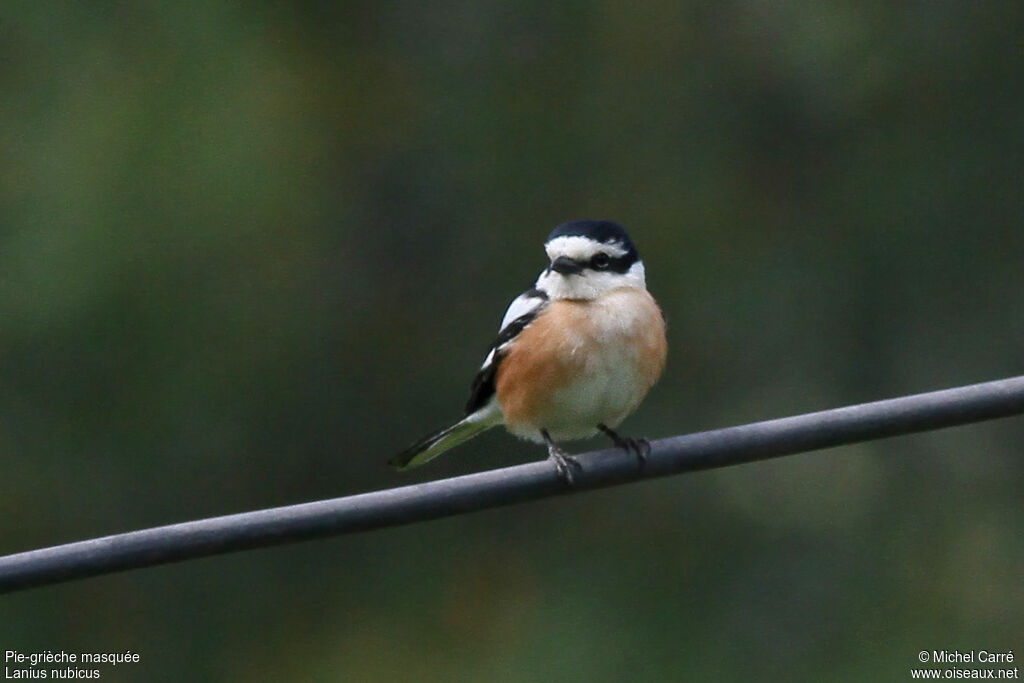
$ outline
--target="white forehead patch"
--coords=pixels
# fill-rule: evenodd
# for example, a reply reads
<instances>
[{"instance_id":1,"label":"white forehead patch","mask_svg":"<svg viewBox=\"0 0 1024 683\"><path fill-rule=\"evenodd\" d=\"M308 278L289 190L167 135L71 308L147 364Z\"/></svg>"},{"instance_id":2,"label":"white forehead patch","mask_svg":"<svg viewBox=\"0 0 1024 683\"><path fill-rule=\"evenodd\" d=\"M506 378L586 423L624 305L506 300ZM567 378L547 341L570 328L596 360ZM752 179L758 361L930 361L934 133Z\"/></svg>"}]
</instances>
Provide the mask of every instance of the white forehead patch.
<instances>
[{"instance_id":1,"label":"white forehead patch","mask_svg":"<svg viewBox=\"0 0 1024 683\"><path fill-rule=\"evenodd\" d=\"M628 253L620 242L602 243L585 236L560 236L546 243L545 250L548 256L552 261L561 256L565 256L577 261L586 261L599 252L603 252L614 258L621 257Z\"/></svg>"}]
</instances>

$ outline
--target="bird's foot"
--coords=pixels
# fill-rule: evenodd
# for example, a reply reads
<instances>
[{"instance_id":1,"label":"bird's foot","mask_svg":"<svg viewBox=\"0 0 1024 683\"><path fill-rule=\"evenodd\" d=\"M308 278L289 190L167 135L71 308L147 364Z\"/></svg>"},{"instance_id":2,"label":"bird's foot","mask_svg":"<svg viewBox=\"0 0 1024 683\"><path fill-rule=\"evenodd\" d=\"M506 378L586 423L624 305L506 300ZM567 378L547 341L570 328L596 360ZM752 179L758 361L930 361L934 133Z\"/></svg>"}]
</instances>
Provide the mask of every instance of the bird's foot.
<instances>
[{"instance_id":1,"label":"bird's foot","mask_svg":"<svg viewBox=\"0 0 1024 683\"><path fill-rule=\"evenodd\" d=\"M582 472L582 466L578 460L572 455L568 453L555 444L546 430L541 430L541 433L547 445L549 454L549 460L553 462L560 477L571 487L575 484L575 473Z\"/></svg>"},{"instance_id":2,"label":"bird's foot","mask_svg":"<svg viewBox=\"0 0 1024 683\"><path fill-rule=\"evenodd\" d=\"M570 486L574 486L575 483L574 472L582 472L582 466L575 457L556 447L557 448L549 448L549 460L553 461L559 474L566 483Z\"/></svg>"},{"instance_id":3,"label":"bird's foot","mask_svg":"<svg viewBox=\"0 0 1024 683\"><path fill-rule=\"evenodd\" d=\"M610 438L617 447L621 448L634 455L637 459L641 469L645 467L651 451L651 446L649 441L644 438L623 437L610 428L603 424L598 424L598 429Z\"/></svg>"}]
</instances>

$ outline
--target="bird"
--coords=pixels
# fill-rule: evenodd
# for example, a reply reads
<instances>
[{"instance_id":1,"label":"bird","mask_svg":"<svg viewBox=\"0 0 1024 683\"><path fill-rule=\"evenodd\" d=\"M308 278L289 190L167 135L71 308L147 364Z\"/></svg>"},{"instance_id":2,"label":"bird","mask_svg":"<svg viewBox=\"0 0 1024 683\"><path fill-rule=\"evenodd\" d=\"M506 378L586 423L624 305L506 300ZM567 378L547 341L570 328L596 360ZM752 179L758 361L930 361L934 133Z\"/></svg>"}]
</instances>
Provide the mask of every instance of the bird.
<instances>
[{"instance_id":1,"label":"bird","mask_svg":"<svg viewBox=\"0 0 1024 683\"><path fill-rule=\"evenodd\" d=\"M618 447L635 454L642 468L651 449L647 440L621 436L615 429L633 412L663 373L667 352L666 327L663 312L647 289L644 263L622 225L610 220L585 220L568 221L555 228L543 243L548 262L533 286L511 301L499 327L499 331L471 385L463 419L427 435L388 461L399 471L420 465L491 428L502 424L512 435L547 446L549 458L570 486L581 464L558 443L591 437L601 431Z\"/></svg>"}]
</instances>

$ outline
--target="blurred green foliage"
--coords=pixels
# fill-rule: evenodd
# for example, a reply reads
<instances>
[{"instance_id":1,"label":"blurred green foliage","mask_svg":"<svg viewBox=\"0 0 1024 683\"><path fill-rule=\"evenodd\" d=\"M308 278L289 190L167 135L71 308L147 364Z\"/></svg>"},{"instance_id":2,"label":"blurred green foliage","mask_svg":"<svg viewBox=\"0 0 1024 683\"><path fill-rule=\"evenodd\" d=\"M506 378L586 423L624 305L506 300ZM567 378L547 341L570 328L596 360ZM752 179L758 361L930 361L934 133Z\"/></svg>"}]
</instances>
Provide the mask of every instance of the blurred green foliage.
<instances>
[{"instance_id":1,"label":"blurred green foliage","mask_svg":"<svg viewBox=\"0 0 1024 683\"><path fill-rule=\"evenodd\" d=\"M556 223L579 217L613 217L630 228L670 323L670 368L625 431L656 437L1021 374L1024 127L1024 5L1018 2L530 2L10 2L0 12L0 553L152 525L351 493L541 458L544 451L494 431L408 477L386 470L386 458L457 414L505 304L543 267L542 239ZM129 573L9 596L0 601L0 649L136 651L143 663L115 675L126 681L359 680L905 680L921 649L1020 649L1024 623L1022 509L1024 422L1009 420L604 491L387 531Z\"/></svg>"}]
</instances>

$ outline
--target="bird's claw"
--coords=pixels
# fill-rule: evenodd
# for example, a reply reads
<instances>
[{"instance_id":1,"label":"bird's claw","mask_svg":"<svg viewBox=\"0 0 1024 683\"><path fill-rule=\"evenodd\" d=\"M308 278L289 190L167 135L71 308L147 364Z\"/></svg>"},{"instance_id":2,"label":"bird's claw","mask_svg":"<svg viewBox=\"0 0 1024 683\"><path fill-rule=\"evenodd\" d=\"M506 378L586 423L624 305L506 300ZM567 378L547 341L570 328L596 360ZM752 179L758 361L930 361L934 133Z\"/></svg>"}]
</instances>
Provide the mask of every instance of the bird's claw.
<instances>
[{"instance_id":1,"label":"bird's claw","mask_svg":"<svg viewBox=\"0 0 1024 683\"><path fill-rule=\"evenodd\" d=\"M651 450L650 442L644 438L623 437L616 432L605 425L599 423L598 428L610 438L616 446L632 454L637 458L641 470L646 466Z\"/></svg>"},{"instance_id":2,"label":"bird's claw","mask_svg":"<svg viewBox=\"0 0 1024 683\"><path fill-rule=\"evenodd\" d=\"M549 447L549 460L553 461L556 469L561 478L571 487L575 484L574 472L582 472L582 466L578 460L573 456L558 448L553 447Z\"/></svg>"},{"instance_id":3,"label":"bird's claw","mask_svg":"<svg viewBox=\"0 0 1024 683\"><path fill-rule=\"evenodd\" d=\"M644 438L633 438L627 437L622 439L623 443L618 444L628 452L633 453L637 458L641 468L646 466L651 450L650 442Z\"/></svg>"}]
</instances>

